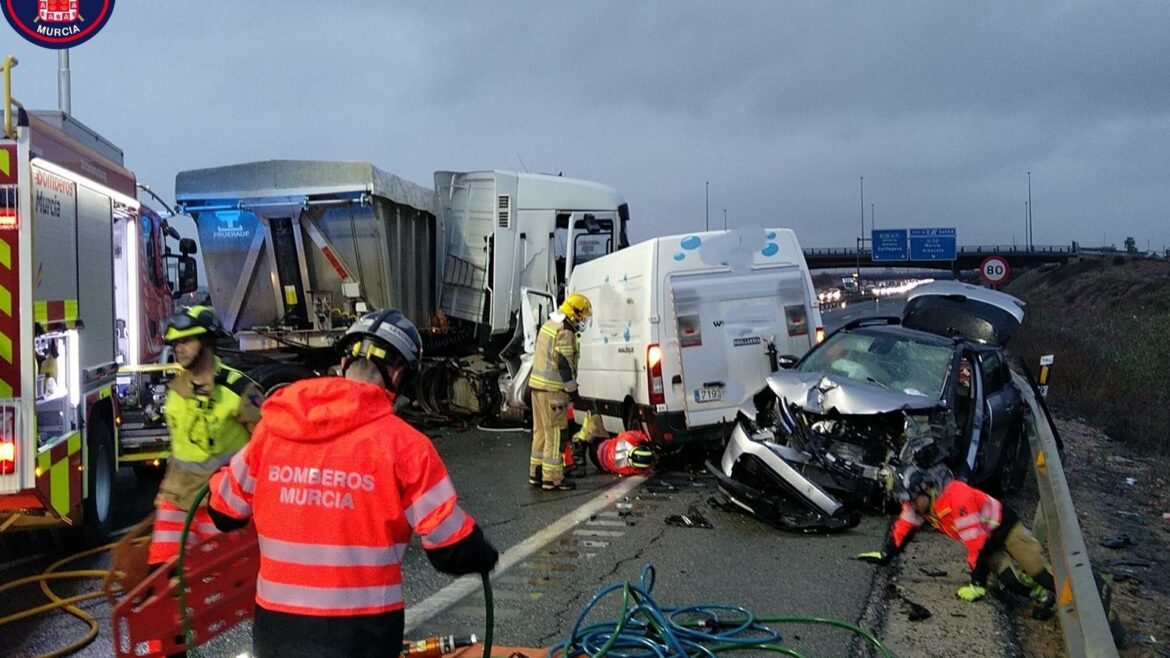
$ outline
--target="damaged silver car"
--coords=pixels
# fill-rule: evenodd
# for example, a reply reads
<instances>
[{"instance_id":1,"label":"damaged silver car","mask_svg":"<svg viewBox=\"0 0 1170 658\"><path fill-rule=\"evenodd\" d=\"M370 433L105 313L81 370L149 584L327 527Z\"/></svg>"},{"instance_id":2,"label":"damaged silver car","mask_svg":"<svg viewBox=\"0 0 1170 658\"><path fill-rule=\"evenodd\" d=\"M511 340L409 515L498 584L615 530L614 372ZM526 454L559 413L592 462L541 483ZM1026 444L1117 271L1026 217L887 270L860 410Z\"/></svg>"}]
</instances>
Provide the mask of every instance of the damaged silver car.
<instances>
[{"instance_id":1,"label":"damaged silver car","mask_svg":"<svg viewBox=\"0 0 1170 658\"><path fill-rule=\"evenodd\" d=\"M851 321L799 360L788 359L789 367L769 376L768 385L741 414L719 465L709 464L728 500L765 521L791 529L848 527L857 521L849 512L862 506L883 505L899 467L912 463L924 468L945 465L963 480L1000 492L1018 486L1025 472L1027 451L1023 431L1023 399L1013 382L1002 349L1023 321L1023 302L1007 294L956 282L938 282L921 286L910 294L901 318L873 318ZM802 503L814 518L793 516L788 502Z\"/></svg>"}]
</instances>

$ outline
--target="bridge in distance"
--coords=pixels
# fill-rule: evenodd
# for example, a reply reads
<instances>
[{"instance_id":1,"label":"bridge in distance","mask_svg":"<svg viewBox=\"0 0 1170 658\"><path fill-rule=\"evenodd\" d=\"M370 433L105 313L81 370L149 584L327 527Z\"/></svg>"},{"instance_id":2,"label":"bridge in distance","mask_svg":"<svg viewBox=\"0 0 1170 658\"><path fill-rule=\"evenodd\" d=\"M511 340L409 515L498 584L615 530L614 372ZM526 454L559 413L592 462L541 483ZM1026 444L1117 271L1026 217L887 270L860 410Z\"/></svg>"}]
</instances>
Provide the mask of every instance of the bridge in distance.
<instances>
[{"instance_id":1,"label":"bridge in distance","mask_svg":"<svg viewBox=\"0 0 1170 658\"><path fill-rule=\"evenodd\" d=\"M1027 246L1005 245L984 245L980 246L961 246L956 249L955 260L903 260L895 261L885 260L873 261L871 249L841 248L805 248L804 253L809 269L899 268L950 270L956 276L960 271L976 269L987 256L996 255L1004 257L1012 268L1026 268L1047 263L1064 263L1073 258L1090 254L1090 250L1081 249L1074 245L1037 245ZM1101 255L1100 250L1091 250L1093 255Z\"/></svg>"}]
</instances>

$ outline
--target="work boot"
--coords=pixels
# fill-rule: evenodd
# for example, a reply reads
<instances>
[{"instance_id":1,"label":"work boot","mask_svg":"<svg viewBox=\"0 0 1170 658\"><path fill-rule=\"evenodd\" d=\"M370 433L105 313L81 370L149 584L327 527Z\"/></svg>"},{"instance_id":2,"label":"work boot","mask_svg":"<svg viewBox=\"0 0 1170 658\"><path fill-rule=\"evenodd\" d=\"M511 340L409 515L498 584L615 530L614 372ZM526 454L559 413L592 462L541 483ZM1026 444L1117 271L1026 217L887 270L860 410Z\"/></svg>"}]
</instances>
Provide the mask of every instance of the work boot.
<instances>
[{"instance_id":1,"label":"work boot","mask_svg":"<svg viewBox=\"0 0 1170 658\"><path fill-rule=\"evenodd\" d=\"M560 483L544 482L542 485L542 490L547 491L568 491L575 490L577 487L576 483L570 480L564 480Z\"/></svg>"},{"instance_id":2,"label":"work boot","mask_svg":"<svg viewBox=\"0 0 1170 658\"><path fill-rule=\"evenodd\" d=\"M541 487L542 483L542 469L539 465L535 469L535 474L529 476L528 481L529 486L536 488Z\"/></svg>"},{"instance_id":3,"label":"work boot","mask_svg":"<svg viewBox=\"0 0 1170 658\"><path fill-rule=\"evenodd\" d=\"M1030 592L1029 597L1038 604L1046 608L1054 607L1055 599L1054 595L1042 586L1037 585Z\"/></svg>"},{"instance_id":4,"label":"work boot","mask_svg":"<svg viewBox=\"0 0 1170 658\"><path fill-rule=\"evenodd\" d=\"M580 478L586 476L586 443L583 441L574 440L571 447L572 453L573 466L565 471L566 477Z\"/></svg>"}]
</instances>

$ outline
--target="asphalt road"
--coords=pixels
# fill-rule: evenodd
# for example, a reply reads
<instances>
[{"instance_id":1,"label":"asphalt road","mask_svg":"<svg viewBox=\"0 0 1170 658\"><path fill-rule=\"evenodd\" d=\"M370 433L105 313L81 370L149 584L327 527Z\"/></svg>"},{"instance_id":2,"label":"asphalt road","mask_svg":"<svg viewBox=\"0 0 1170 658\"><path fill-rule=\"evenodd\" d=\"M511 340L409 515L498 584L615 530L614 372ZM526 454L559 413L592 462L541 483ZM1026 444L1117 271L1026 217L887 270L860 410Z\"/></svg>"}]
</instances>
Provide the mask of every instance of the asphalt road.
<instances>
[{"instance_id":1,"label":"asphalt road","mask_svg":"<svg viewBox=\"0 0 1170 658\"><path fill-rule=\"evenodd\" d=\"M548 646L564 639L583 608L602 587L625 581L636 583L645 564L657 571L652 596L663 606L721 603L743 606L761 615L825 616L857 622L869 594L873 568L851 559L856 553L879 546L887 520L871 516L850 532L827 536L785 534L745 516L708 505L715 493L714 480L700 470L686 469L661 473L638 483L591 471L576 492L555 493L532 490L526 483L528 432L446 431L430 432L450 470L463 503L502 554L501 567L493 576L497 645ZM441 633L482 633L484 622L482 593L477 583L459 583L432 570L417 542L406 555L405 572L409 638ZM87 630L83 623L62 613L54 613L0 627L0 653L6 656L39 656L66 645ZM35 544L21 537L0 541L0 584L36 573L73 549L42 535ZM814 626L781 627L783 642L809 656L849 656L854 637L845 631ZM118 477L118 526L130 526L149 511L154 488L125 469ZM855 316L897 313L896 301L885 300L824 312L825 325L830 331ZM99 600L82 604L100 623L101 636L77 656L112 656L108 605ZM31 586L0 598L0 618L45 602L39 588ZM205 655L239 655L249 647L247 626L242 626L206 647ZM671 515L694 517L697 511L713 527L675 527L665 521ZM53 585L62 597L98 588L96 580ZM612 618L618 609L617 597L610 597L597 607L590 621ZM73 562L68 568L99 569L109 565L104 555ZM611 493L616 487L630 490L619 498Z\"/></svg>"}]
</instances>

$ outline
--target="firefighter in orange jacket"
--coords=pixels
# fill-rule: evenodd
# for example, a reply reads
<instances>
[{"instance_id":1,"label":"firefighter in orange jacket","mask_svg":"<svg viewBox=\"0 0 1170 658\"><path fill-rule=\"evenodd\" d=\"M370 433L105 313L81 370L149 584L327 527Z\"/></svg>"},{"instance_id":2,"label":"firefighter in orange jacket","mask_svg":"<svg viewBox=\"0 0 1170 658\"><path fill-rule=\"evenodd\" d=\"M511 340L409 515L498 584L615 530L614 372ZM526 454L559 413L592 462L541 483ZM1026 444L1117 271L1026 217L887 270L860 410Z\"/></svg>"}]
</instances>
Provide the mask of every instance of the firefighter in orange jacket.
<instances>
[{"instance_id":1,"label":"firefighter in orange jacket","mask_svg":"<svg viewBox=\"0 0 1170 658\"><path fill-rule=\"evenodd\" d=\"M634 430L624 432L613 437L596 442L592 445L591 456L594 463L600 470L622 476L642 474L652 468L656 460L656 455L650 440L643 432Z\"/></svg>"},{"instance_id":2,"label":"firefighter in orange jacket","mask_svg":"<svg viewBox=\"0 0 1170 658\"><path fill-rule=\"evenodd\" d=\"M265 402L264 415L250 444L212 479L210 505L216 525L225 530L254 521L260 549L253 642L256 656L386 656L401 648L404 620L402 564L412 533L418 534L432 566L448 574L487 573L499 558L472 517L461 508L446 468L430 440L394 414L394 398L418 369L422 344L415 326L396 310L368 313L353 324L339 344L343 350L342 376L301 380L275 393Z\"/></svg>"},{"instance_id":3,"label":"firefighter in orange jacket","mask_svg":"<svg viewBox=\"0 0 1170 658\"><path fill-rule=\"evenodd\" d=\"M183 368L169 383L164 411L171 438L171 453L156 501L156 515L147 562L156 567L178 556L180 536L188 510L208 478L246 444L260 416L261 392L257 385L244 374L223 364L216 355L215 344L218 338L228 335L213 308L208 306L191 306L178 311L169 318L164 338L172 347L176 360ZM201 507L195 514L188 536L188 545L198 543L218 533L206 509Z\"/></svg>"},{"instance_id":4,"label":"firefighter in orange jacket","mask_svg":"<svg viewBox=\"0 0 1170 658\"><path fill-rule=\"evenodd\" d=\"M976 601L985 596L988 572L994 570L1000 583L1009 590L1047 606L1053 605L1055 586L1053 574L1044 557L1042 547L1012 509L1002 504L999 500L960 481L936 476L911 466L902 474L901 483L909 497L891 527L884 549L879 552L862 553L858 559L885 564L900 552L913 533L926 521L950 537L963 543L967 550L967 563L971 570L971 583L959 589L955 595L966 601ZM1022 573L1014 567L1013 560L1023 567Z\"/></svg>"}]
</instances>

